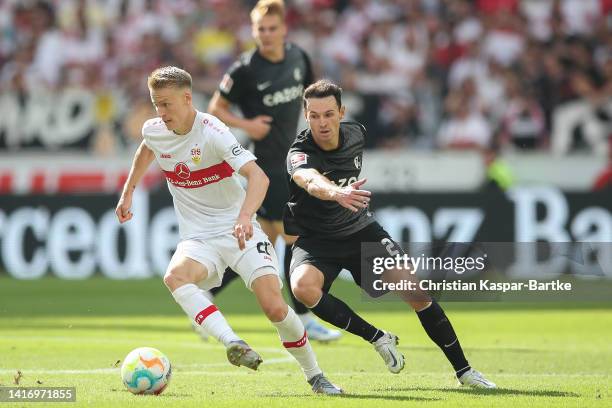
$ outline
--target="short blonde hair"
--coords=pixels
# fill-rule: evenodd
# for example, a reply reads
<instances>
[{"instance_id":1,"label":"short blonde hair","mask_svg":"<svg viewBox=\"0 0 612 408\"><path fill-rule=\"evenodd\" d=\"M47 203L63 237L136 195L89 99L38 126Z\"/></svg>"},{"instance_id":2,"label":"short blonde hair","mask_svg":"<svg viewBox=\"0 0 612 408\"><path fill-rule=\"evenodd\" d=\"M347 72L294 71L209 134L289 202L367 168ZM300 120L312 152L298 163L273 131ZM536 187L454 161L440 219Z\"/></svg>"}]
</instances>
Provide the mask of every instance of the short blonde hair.
<instances>
[{"instance_id":1,"label":"short blonde hair","mask_svg":"<svg viewBox=\"0 0 612 408\"><path fill-rule=\"evenodd\" d=\"M167 67L162 67L155 70L148 76L148 87L154 90L168 87L185 88L192 89L192 76L186 71L177 67L171 66L165 66Z\"/></svg>"},{"instance_id":2,"label":"short blonde hair","mask_svg":"<svg viewBox=\"0 0 612 408\"><path fill-rule=\"evenodd\" d=\"M283 0L259 0L250 13L250 17L252 22L264 16L271 15L278 15L284 22L285 16L285 6Z\"/></svg>"}]
</instances>

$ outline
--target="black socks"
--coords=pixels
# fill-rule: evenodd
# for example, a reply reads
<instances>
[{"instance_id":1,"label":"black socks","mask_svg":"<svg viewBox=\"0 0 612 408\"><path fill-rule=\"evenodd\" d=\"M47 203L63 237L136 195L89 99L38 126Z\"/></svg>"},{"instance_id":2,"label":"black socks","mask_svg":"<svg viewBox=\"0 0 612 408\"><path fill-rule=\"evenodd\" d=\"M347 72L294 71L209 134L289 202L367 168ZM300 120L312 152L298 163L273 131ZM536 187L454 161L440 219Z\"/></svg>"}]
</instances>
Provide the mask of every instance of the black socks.
<instances>
[{"instance_id":1,"label":"black socks","mask_svg":"<svg viewBox=\"0 0 612 408\"><path fill-rule=\"evenodd\" d=\"M327 293L323 294L317 305L311 308L312 312L321 319L339 328L347 331L360 337L369 342L373 342L382 337L384 333L361 318L342 301Z\"/></svg>"},{"instance_id":2,"label":"black socks","mask_svg":"<svg viewBox=\"0 0 612 408\"><path fill-rule=\"evenodd\" d=\"M458 377L470 369L469 363L465 357L457 336L450 322L446 316L443 310L437 302L433 301L431 305L425 309L416 313L423 327L430 338L442 350L453 367Z\"/></svg>"}]
</instances>

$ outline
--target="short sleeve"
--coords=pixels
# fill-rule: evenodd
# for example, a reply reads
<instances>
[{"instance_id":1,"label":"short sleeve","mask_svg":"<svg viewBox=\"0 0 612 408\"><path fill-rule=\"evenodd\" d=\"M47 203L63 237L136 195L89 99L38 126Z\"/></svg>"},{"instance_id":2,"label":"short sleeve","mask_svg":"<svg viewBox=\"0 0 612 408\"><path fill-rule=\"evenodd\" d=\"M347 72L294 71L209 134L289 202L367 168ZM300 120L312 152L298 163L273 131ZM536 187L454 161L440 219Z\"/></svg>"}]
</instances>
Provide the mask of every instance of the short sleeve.
<instances>
[{"instance_id":1,"label":"short sleeve","mask_svg":"<svg viewBox=\"0 0 612 408\"><path fill-rule=\"evenodd\" d=\"M217 119L212 117L205 122L206 131L210 136L212 145L218 156L228 163L237 173L243 165L250 161L256 160L256 157L249 151L244 149L240 143L236 139L227 126Z\"/></svg>"},{"instance_id":2,"label":"short sleeve","mask_svg":"<svg viewBox=\"0 0 612 408\"><path fill-rule=\"evenodd\" d=\"M310 153L298 148L294 148L289 151L286 162L288 174L292 177L297 170L303 169L307 169L311 168L318 169L320 164L318 157Z\"/></svg>"},{"instance_id":3,"label":"short sleeve","mask_svg":"<svg viewBox=\"0 0 612 408\"><path fill-rule=\"evenodd\" d=\"M246 83L245 79L245 72L246 68L240 61L236 61L228 70L224 75L219 85L218 89L220 93L224 98L233 103L236 103L240 100L244 93L244 87Z\"/></svg>"},{"instance_id":4,"label":"short sleeve","mask_svg":"<svg viewBox=\"0 0 612 408\"><path fill-rule=\"evenodd\" d=\"M141 134L144 142L147 147L152 150L155 151L151 138L151 134L155 128L160 126L162 122L160 118L153 118L146 121L145 122L142 127Z\"/></svg>"},{"instance_id":5,"label":"short sleeve","mask_svg":"<svg viewBox=\"0 0 612 408\"><path fill-rule=\"evenodd\" d=\"M152 147L150 143L150 141L147 135L145 125L143 125L141 132L142 137L145 144L149 149L152 149Z\"/></svg>"}]
</instances>

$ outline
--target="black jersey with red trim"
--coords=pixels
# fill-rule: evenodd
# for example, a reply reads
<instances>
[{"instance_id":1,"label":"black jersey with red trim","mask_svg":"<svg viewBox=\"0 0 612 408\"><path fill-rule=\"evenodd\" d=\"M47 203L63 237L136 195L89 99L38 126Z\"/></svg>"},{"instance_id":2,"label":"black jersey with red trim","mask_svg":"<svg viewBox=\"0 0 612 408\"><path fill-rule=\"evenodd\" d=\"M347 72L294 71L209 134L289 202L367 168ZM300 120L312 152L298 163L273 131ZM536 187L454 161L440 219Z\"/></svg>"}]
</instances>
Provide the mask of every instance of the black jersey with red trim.
<instances>
[{"instance_id":1,"label":"black jersey with red trim","mask_svg":"<svg viewBox=\"0 0 612 408\"><path fill-rule=\"evenodd\" d=\"M340 144L337 149L330 151L322 150L314 141L310 129L305 130L299 134L289 150L286 163L289 183L290 197L283 214L284 227L286 234L304 236L318 236L330 238L339 238L348 236L360 230L376 220L368 209L362 209L355 213L341 206L336 201L325 201L312 196L294 182L292 178L294 173L300 169L313 168L326 177L335 184L342 187L347 186L358 180L362 165L363 150L365 145L366 131L364 126L356 122L340 122Z\"/></svg>"},{"instance_id":2,"label":"black jersey with red trim","mask_svg":"<svg viewBox=\"0 0 612 408\"><path fill-rule=\"evenodd\" d=\"M286 43L284 60L277 62L272 62L264 58L256 49L243 53L224 76L219 86L219 93L230 102L238 106L244 118L252 118L259 115L268 115L273 118L270 131L264 139L254 142L258 164L267 172L284 173L284 163L288 150L295 138L300 115L302 111L302 95L305 88L313 82L313 75L310 61L306 53L294 44Z\"/></svg>"}]
</instances>

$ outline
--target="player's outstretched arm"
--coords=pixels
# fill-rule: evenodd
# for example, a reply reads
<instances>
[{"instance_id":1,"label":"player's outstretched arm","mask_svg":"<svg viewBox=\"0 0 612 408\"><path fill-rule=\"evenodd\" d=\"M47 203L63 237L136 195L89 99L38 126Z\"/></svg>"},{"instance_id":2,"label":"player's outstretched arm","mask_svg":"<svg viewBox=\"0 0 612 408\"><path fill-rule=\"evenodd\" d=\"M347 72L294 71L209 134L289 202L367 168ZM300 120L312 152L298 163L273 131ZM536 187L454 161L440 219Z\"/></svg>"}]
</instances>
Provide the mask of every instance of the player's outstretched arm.
<instances>
[{"instance_id":1,"label":"player's outstretched arm","mask_svg":"<svg viewBox=\"0 0 612 408\"><path fill-rule=\"evenodd\" d=\"M132 202L132 195L138 183L155 157L153 151L147 147L144 141L143 141L137 150L134 157L128 177L124 185L122 193L116 208L116 214L120 223L123 223L130 220L133 215L130 210Z\"/></svg>"},{"instance_id":2,"label":"player's outstretched arm","mask_svg":"<svg viewBox=\"0 0 612 408\"><path fill-rule=\"evenodd\" d=\"M366 181L366 179L362 179L342 188L337 186L330 180L314 169L310 168L297 170L293 175L293 179L296 184L307 191L311 195L322 200L331 201L335 201L342 206L354 212L369 205L371 191L359 189Z\"/></svg>"},{"instance_id":3,"label":"player's outstretched arm","mask_svg":"<svg viewBox=\"0 0 612 408\"><path fill-rule=\"evenodd\" d=\"M253 228L251 220L256 211L260 208L266 195L269 184L269 180L264 172L253 160L240 167L239 173L247 179L247 183L246 195L233 231L233 235L237 238L240 250L245 249L245 242L251 238L253 234Z\"/></svg>"},{"instance_id":4,"label":"player's outstretched arm","mask_svg":"<svg viewBox=\"0 0 612 408\"><path fill-rule=\"evenodd\" d=\"M228 126L240 128L246 132L250 139L258 141L266 137L270 130L270 124L272 121L272 117L265 115L259 115L250 119L246 119L236 115L231 110L231 103L218 92L217 90L211 99L208 108L208 112L215 116Z\"/></svg>"}]
</instances>

